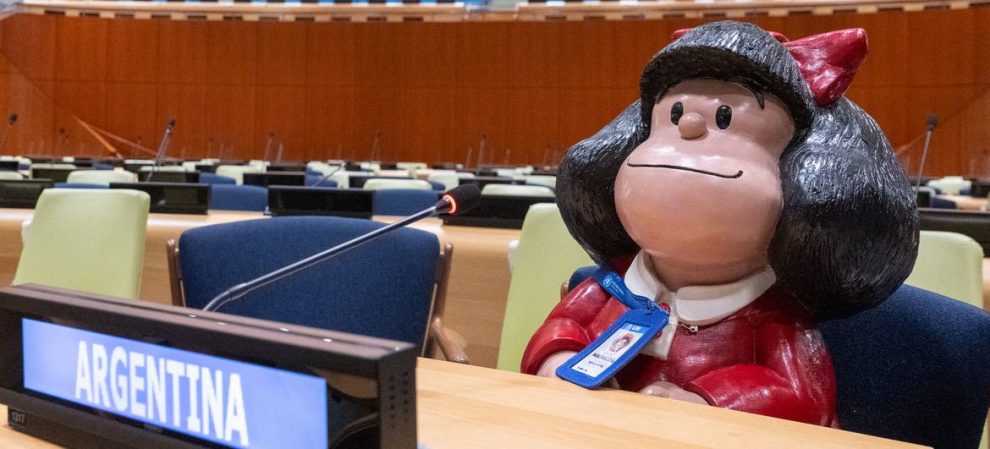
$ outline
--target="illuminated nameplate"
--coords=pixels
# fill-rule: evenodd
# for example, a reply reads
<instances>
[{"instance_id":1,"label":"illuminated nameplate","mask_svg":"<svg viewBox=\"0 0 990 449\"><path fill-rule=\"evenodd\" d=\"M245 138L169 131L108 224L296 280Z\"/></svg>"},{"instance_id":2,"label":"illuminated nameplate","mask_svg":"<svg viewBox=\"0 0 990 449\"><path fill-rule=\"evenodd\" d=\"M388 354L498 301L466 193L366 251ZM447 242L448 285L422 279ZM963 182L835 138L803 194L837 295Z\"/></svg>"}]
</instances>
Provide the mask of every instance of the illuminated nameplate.
<instances>
[{"instance_id":1,"label":"illuminated nameplate","mask_svg":"<svg viewBox=\"0 0 990 449\"><path fill-rule=\"evenodd\" d=\"M239 448L275 449L279 448L324 449L328 447L327 418L327 389L325 380L318 377L160 346L23 318L24 388L208 441Z\"/></svg>"}]
</instances>

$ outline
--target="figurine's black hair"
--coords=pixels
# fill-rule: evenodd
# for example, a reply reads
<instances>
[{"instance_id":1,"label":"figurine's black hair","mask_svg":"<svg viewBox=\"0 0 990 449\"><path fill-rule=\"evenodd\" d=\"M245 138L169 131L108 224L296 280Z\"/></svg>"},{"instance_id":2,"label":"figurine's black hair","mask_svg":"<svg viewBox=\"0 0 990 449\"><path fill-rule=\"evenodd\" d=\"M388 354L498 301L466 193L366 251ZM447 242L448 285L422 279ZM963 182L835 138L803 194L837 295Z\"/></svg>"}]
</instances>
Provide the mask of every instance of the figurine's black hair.
<instances>
[{"instance_id":1,"label":"figurine's black hair","mask_svg":"<svg viewBox=\"0 0 990 449\"><path fill-rule=\"evenodd\" d=\"M753 25L727 21L699 26L658 52L644 68L640 85L641 97L595 135L571 147L561 162L557 187L559 208L572 235L599 264L608 264L618 257L634 255L639 249L622 227L614 205L614 184L620 167L629 154L649 136L653 104L672 86L689 79L709 78L736 82L756 91L773 94L788 106L797 132L779 160L783 206L768 255L779 282L813 312L848 312L873 305L893 292L910 273L918 250L918 215L913 191L884 134L869 115L843 96L827 107L819 107L788 50L770 34Z\"/></svg>"}]
</instances>

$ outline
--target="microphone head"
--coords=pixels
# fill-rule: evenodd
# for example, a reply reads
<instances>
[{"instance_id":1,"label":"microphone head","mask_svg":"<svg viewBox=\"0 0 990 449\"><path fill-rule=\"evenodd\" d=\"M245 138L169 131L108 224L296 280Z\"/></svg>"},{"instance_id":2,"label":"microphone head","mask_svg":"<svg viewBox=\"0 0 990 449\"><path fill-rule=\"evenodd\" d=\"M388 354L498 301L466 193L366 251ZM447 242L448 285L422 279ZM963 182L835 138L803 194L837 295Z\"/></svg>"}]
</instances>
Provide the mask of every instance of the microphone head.
<instances>
[{"instance_id":1,"label":"microphone head","mask_svg":"<svg viewBox=\"0 0 990 449\"><path fill-rule=\"evenodd\" d=\"M8 120L8 124L11 125L15 124L18 118L18 114L15 112L10 114Z\"/></svg>"},{"instance_id":2,"label":"microphone head","mask_svg":"<svg viewBox=\"0 0 990 449\"><path fill-rule=\"evenodd\" d=\"M458 215L468 211L476 206L479 202L481 195L481 191L477 184L463 184L444 193L443 197L437 204L437 212L441 214Z\"/></svg>"},{"instance_id":3,"label":"microphone head","mask_svg":"<svg viewBox=\"0 0 990 449\"><path fill-rule=\"evenodd\" d=\"M932 130L936 128L938 123L938 118L936 113L930 113L927 120L927 128L928 130Z\"/></svg>"},{"instance_id":4,"label":"microphone head","mask_svg":"<svg viewBox=\"0 0 990 449\"><path fill-rule=\"evenodd\" d=\"M174 128L174 127L176 123L176 119L174 118L170 118L168 122L167 127L170 129Z\"/></svg>"}]
</instances>

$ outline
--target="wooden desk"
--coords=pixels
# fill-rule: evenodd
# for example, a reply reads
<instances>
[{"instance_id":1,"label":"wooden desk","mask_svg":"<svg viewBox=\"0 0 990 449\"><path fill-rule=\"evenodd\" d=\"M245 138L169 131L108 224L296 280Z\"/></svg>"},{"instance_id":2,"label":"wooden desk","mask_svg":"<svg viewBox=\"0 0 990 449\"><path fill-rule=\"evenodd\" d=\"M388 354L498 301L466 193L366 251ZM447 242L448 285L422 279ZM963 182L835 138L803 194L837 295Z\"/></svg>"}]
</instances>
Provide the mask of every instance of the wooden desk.
<instances>
[{"instance_id":1,"label":"wooden desk","mask_svg":"<svg viewBox=\"0 0 990 449\"><path fill-rule=\"evenodd\" d=\"M588 391L562 381L420 358L417 370L418 438L428 449L499 448L526 448L579 449L663 447L677 448L790 449L796 448L907 449L919 446L842 431L620 391ZM49 449L55 446L15 432L6 425L6 406L0 406L0 447L7 449Z\"/></svg>"},{"instance_id":2,"label":"wooden desk","mask_svg":"<svg viewBox=\"0 0 990 449\"><path fill-rule=\"evenodd\" d=\"M511 275L509 271L507 254L509 241L519 238L520 230L449 226L442 226L440 219L426 219L411 226L436 234L442 243L452 243L455 248L445 316L446 324L470 341L468 352L473 364L491 367L496 365L499 341ZM171 303L165 243L170 239L178 239L183 231L194 227L254 219L266 218L262 213L223 211L212 211L207 215L149 214L142 278L141 299L161 303ZM13 279L22 248L21 225L33 216L33 210L17 209L0 209L0 285L8 285ZM375 217L381 221L394 221L392 217Z\"/></svg>"}]
</instances>

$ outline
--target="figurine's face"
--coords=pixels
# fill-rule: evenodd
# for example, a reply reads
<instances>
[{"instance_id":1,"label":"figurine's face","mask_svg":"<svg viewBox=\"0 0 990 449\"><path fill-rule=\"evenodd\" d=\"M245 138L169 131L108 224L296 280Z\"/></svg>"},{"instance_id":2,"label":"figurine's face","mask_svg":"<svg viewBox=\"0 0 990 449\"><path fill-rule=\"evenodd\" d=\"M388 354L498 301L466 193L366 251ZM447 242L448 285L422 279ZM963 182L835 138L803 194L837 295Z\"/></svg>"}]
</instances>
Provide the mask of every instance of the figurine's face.
<instances>
[{"instance_id":1,"label":"figurine's face","mask_svg":"<svg viewBox=\"0 0 990 449\"><path fill-rule=\"evenodd\" d=\"M765 93L762 107L755 93L739 84L713 80L689 80L674 86L654 105L650 137L635 149L621 166L615 185L615 200L619 218L631 238L650 255L666 264L684 269L715 270L719 267L764 261L781 210L781 193L778 160L795 132L794 123L786 106L776 97Z\"/></svg>"}]
</instances>

